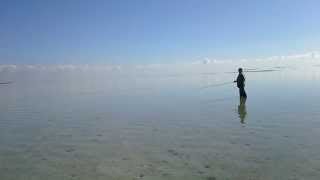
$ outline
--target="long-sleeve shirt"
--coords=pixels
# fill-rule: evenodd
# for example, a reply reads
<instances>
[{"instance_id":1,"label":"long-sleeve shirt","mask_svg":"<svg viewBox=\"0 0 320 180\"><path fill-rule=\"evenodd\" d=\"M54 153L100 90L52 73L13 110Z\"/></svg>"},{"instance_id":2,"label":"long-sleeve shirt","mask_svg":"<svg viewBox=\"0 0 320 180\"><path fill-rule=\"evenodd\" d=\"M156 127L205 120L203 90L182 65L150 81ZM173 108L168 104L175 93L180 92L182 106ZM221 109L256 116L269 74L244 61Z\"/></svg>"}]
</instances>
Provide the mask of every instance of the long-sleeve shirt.
<instances>
[{"instance_id":1,"label":"long-sleeve shirt","mask_svg":"<svg viewBox=\"0 0 320 180\"><path fill-rule=\"evenodd\" d=\"M245 76L244 78L243 74L239 74L236 81L237 83L237 87L239 88L243 88L245 85Z\"/></svg>"}]
</instances>

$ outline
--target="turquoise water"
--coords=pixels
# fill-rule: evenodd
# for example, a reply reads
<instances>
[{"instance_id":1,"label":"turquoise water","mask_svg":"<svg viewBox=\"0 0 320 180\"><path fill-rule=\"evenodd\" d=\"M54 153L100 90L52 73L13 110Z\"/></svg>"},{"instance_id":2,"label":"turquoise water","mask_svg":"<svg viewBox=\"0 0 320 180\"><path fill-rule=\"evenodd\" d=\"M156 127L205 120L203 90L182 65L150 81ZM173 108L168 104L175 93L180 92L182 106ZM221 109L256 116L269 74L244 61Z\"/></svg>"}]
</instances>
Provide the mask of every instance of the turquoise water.
<instances>
[{"instance_id":1,"label":"turquoise water","mask_svg":"<svg viewBox=\"0 0 320 180\"><path fill-rule=\"evenodd\" d=\"M320 178L320 107L319 99L320 81L319 66L270 67L273 71L258 67L245 73L247 79L246 86L248 97L245 105L240 105L237 88L231 83L237 74L232 72L237 69L207 69L200 71L159 69L155 70L118 72L52 71L35 71L1 72L2 81L9 79L15 83L0 86L0 180L84 179L110 180L143 179L172 179L263 180L287 180L300 179L316 180Z\"/></svg>"}]
</instances>

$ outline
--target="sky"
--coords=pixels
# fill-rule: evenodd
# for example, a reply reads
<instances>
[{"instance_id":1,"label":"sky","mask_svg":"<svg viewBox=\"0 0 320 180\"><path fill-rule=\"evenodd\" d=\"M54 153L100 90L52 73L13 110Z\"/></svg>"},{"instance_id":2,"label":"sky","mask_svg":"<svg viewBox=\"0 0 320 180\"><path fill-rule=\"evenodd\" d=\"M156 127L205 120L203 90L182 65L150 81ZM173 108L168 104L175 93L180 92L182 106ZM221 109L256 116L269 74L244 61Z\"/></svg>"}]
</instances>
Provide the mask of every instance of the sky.
<instances>
[{"instance_id":1,"label":"sky","mask_svg":"<svg viewBox=\"0 0 320 180\"><path fill-rule=\"evenodd\" d=\"M228 59L259 58L280 55L287 55L312 51L318 51L320 47L320 0L270 0L266 1L254 0L53 0L0 0L0 64L143 64L189 62L204 59Z\"/></svg>"}]
</instances>

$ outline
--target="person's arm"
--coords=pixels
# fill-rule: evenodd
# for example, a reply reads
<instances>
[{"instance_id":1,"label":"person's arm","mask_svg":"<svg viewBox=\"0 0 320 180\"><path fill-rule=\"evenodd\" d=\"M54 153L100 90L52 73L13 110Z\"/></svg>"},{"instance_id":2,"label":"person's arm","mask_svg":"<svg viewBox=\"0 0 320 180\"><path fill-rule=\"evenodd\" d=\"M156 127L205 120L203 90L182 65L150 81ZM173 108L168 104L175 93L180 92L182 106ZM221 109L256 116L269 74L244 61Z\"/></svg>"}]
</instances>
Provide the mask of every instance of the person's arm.
<instances>
[{"instance_id":1,"label":"person's arm","mask_svg":"<svg viewBox=\"0 0 320 180\"><path fill-rule=\"evenodd\" d=\"M239 75L236 80L232 81L235 83L237 83L239 78Z\"/></svg>"}]
</instances>

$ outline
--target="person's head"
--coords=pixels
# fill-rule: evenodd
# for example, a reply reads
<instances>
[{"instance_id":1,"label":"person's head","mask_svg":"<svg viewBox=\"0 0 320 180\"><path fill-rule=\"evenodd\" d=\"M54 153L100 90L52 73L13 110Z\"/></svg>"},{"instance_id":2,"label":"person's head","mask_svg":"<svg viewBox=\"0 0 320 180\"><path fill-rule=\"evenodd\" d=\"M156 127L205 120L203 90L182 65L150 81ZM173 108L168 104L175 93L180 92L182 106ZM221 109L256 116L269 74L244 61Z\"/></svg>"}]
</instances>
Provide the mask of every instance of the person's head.
<instances>
[{"instance_id":1,"label":"person's head","mask_svg":"<svg viewBox=\"0 0 320 180\"><path fill-rule=\"evenodd\" d=\"M241 73L243 72L243 69L242 68L238 68L238 72Z\"/></svg>"}]
</instances>

